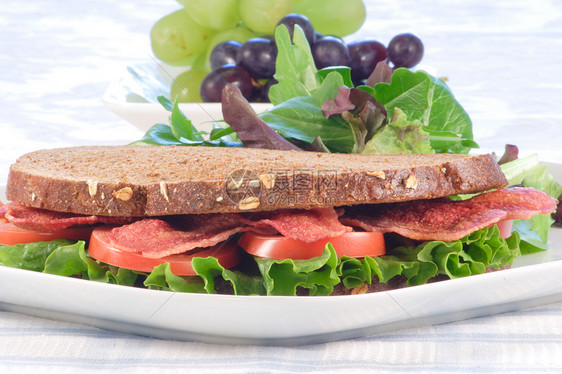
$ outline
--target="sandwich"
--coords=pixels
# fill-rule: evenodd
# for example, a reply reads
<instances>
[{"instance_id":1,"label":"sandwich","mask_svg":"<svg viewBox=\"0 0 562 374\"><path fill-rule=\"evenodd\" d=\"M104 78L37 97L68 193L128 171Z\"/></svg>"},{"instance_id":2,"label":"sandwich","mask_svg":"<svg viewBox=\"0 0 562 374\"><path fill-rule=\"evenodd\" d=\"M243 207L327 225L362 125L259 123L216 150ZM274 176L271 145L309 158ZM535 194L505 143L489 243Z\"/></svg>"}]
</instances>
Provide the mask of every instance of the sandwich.
<instances>
[{"instance_id":1,"label":"sandwich","mask_svg":"<svg viewBox=\"0 0 562 374\"><path fill-rule=\"evenodd\" d=\"M373 155L363 154L340 154L263 149L161 146L86 146L35 151L21 157L11 166L6 195L9 202L0 206L0 264L118 284L187 292L271 295L341 295L379 291L506 269L520 253L518 233L512 233L509 222L555 211L557 200L533 188L510 186L493 155L429 154Z\"/></svg>"}]
</instances>

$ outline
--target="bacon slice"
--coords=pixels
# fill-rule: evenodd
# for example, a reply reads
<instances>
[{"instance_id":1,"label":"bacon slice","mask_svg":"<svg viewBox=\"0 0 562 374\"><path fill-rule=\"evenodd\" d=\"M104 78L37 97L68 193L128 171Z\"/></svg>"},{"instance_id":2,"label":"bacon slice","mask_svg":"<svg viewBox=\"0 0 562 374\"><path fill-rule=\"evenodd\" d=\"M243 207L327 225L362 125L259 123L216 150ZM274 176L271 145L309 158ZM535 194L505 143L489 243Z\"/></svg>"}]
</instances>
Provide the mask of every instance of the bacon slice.
<instances>
[{"instance_id":1,"label":"bacon slice","mask_svg":"<svg viewBox=\"0 0 562 374\"><path fill-rule=\"evenodd\" d=\"M76 225L91 225L99 223L116 224L123 224L132 222L135 219L127 217L115 217L78 215L71 213L65 213L27 207L13 203L3 205L6 209L5 218L14 225L21 228L42 232L52 232L64 229Z\"/></svg>"},{"instance_id":2,"label":"bacon slice","mask_svg":"<svg viewBox=\"0 0 562 374\"><path fill-rule=\"evenodd\" d=\"M7 211L7 204L3 204L1 200L0 202L0 219L2 219L4 218Z\"/></svg>"},{"instance_id":3,"label":"bacon slice","mask_svg":"<svg viewBox=\"0 0 562 374\"><path fill-rule=\"evenodd\" d=\"M401 203L374 205L348 209L341 221L345 224L362 228L368 231L383 232L394 232L406 237L416 240L437 240L448 241L457 240L475 231L493 224L505 219L527 219L533 215L550 213L556 208L558 201L542 192L531 188L519 187L512 187L482 194L467 200L453 200L446 198L430 200L420 200Z\"/></svg>"},{"instance_id":4,"label":"bacon slice","mask_svg":"<svg viewBox=\"0 0 562 374\"><path fill-rule=\"evenodd\" d=\"M226 240L231 236L239 232L250 230L261 230L251 227L243 226L235 216L230 214L214 215L206 214L199 217L184 216L194 225L189 229L180 229L161 219L144 219L131 224L117 227L108 232L108 238L114 246L126 251L140 253L145 257L154 258L159 258L174 254L186 252L198 248L211 246Z\"/></svg>"},{"instance_id":5,"label":"bacon slice","mask_svg":"<svg viewBox=\"0 0 562 374\"><path fill-rule=\"evenodd\" d=\"M242 219L244 223L255 226L260 227L269 225L273 227L281 234L287 237L305 242L310 243L329 237L335 237L343 235L344 233L352 231L351 227L343 225L339 220L339 215L334 208L321 208L323 209L301 210L284 210L273 212L264 212L264 214L245 215Z\"/></svg>"},{"instance_id":6,"label":"bacon slice","mask_svg":"<svg viewBox=\"0 0 562 374\"><path fill-rule=\"evenodd\" d=\"M306 211L302 210L295 211L287 210L282 211L239 214L232 213L224 214L206 214L177 216L173 222L153 218L141 220L128 225L114 228L108 233L108 237L112 244L123 250L140 253L145 257L159 258L174 254L183 253L198 248L211 246L226 240L231 236L239 232L252 231L267 235L272 235L279 232L285 236L308 242L312 242L327 237L339 236L345 232L351 231L351 227L346 227L339 222L338 215L333 208Z\"/></svg>"}]
</instances>

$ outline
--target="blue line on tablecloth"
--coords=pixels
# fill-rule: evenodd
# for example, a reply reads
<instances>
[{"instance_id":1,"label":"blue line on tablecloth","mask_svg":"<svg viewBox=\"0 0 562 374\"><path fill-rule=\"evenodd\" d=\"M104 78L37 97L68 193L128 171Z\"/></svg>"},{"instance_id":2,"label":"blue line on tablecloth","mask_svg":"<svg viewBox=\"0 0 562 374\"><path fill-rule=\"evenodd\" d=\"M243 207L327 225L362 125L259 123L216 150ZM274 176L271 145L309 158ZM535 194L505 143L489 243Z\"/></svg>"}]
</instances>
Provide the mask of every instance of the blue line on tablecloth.
<instances>
[{"instance_id":1,"label":"blue line on tablecloth","mask_svg":"<svg viewBox=\"0 0 562 374\"><path fill-rule=\"evenodd\" d=\"M0 336L9 336L13 335L17 336L28 335L49 335L54 336L63 335L61 336L70 335L81 335L85 337L95 337L111 339L111 338L122 339L147 339L147 337L137 335L118 332L114 331L83 328L26 328L16 327L12 328L8 327L0 328Z\"/></svg>"},{"instance_id":2,"label":"blue line on tablecloth","mask_svg":"<svg viewBox=\"0 0 562 374\"><path fill-rule=\"evenodd\" d=\"M468 370L481 373L492 372L535 372L540 369L540 373L553 372L559 372L560 367L525 367L518 363L516 367L511 366L504 363L484 363L477 365L470 363L443 362L435 363L412 363L380 362L349 360L301 361L293 360L281 357L277 358L261 358L257 360L248 360L244 358L230 358L222 360L196 359L174 359L170 360L158 359L146 359L130 357L119 360L110 360L103 358L96 360L88 358L65 357L55 358L44 357L20 358L0 356L0 367L13 367L25 365L29 366L54 368L58 366L65 369L73 368L90 369L109 369L144 368L174 369L205 370L219 369L226 370L244 369L246 373L267 372L319 372L339 370L374 370L391 369L403 372L417 371L421 369L428 370L432 372L464 372Z\"/></svg>"},{"instance_id":3,"label":"blue line on tablecloth","mask_svg":"<svg viewBox=\"0 0 562 374\"><path fill-rule=\"evenodd\" d=\"M458 342L467 341L490 342L502 342L525 341L527 344L551 342L553 343L562 342L562 335L558 334L546 334L520 333L508 332L504 333L492 332L477 332L447 331L446 332L414 333L396 333L385 335L376 335L359 338L354 340L367 341L372 341L376 340L388 342L400 342L404 341L411 342L417 341L420 342L429 341L448 342L453 341ZM4 327L0 329L0 336L27 336L31 335L54 336L63 336L68 335L90 337L104 339L134 339L138 341L148 339L148 343L154 341L153 338L143 336L104 330L82 328L38 328Z\"/></svg>"}]
</instances>

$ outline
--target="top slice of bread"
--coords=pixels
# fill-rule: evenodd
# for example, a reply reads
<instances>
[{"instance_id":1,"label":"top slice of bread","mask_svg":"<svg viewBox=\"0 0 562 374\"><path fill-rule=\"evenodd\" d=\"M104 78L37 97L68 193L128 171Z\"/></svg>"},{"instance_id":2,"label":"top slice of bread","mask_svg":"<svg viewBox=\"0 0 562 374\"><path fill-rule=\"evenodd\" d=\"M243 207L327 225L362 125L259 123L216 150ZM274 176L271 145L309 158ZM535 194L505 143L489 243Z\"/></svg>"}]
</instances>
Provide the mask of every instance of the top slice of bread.
<instances>
[{"instance_id":1,"label":"top slice of bread","mask_svg":"<svg viewBox=\"0 0 562 374\"><path fill-rule=\"evenodd\" d=\"M237 148L150 146L85 146L36 151L22 156L11 166L7 188L7 199L29 206L57 211L92 215L121 216L153 216L178 214L240 212L270 210L285 208L311 208L373 203L384 203L478 192L505 186L507 181L492 155L471 156L452 154L376 155L341 154Z\"/></svg>"}]
</instances>

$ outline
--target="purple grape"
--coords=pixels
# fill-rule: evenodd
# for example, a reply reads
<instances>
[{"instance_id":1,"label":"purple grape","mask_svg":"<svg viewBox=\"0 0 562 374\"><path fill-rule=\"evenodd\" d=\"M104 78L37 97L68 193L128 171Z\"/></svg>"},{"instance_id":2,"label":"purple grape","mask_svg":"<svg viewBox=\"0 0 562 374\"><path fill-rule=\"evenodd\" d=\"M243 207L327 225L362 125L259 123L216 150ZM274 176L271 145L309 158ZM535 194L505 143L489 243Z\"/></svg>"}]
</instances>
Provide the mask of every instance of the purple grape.
<instances>
[{"instance_id":1,"label":"purple grape","mask_svg":"<svg viewBox=\"0 0 562 374\"><path fill-rule=\"evenodd\" d=\"M307 17L303 15L294 13L290 13L285 16L279 21L277 25L281 25L282 24L286 26L289 32L291 40L293 39L294 27L295 24L300 26L303 30L308 41L309 45L313 45L315 41L316 34L313 25Z\"/></svg>"},{"instance_id":2,"label":"purple grape","mask_svg":"<svg viewBox=\"0 0 562 374\"><path fill-rule=\"evenodd\" d=\"M270 102L269 95L269 91L271 86L277 83L279 83L273 78L271 78L264 84L260 86L256 85L254 88L254 92L253 92L251 101L254 102L261 102L266 103Z\"/></svg>"},{"instance_id":3,"label":"purple grape","mask_svg":"<svg viewBox=\"0 0 562 374\"><path fill-rule=\"evenodd\" d=\"M237 64L244 67L253 77L259 79L272 77L275 72L275 62L277 54L277 49L275 43L268 39L264 38L253 38L248 40L238 49L236 61Z\"/></svg>"},{"instance_id":4,"label":"purple grape","mask_svg":"<svg viewBox=\"0 0 562 374\"><path fill-rule=\"evenodd\" d=\"M201 97L204 102L220 102L223 88L228 84L234 85L238 87L245 98L249 100L252 94L253 90L252 78L247 70L241 66L233 65L223 65L223 66L213 71L206 76L201 83L200 92Z\"/></svg>"},{"instance_id":5,"label":"purple grape","mask_svg":"<svg viewBox=\"0 0 562 374\"><path fill-rule=\"evenodd\" d=\"M317 68L320 69L331 66L349 66L350 62L350 56L347 45L339 38L332 36L325 36L313 43L311 50Z\"/></svg>"},{"instance_id":6,"label":"purple grape","mask_svg":"<svg viewBox=\"0 0 562 374\"><path fill-rule=\"evenodd\" d=\"M390 42L388 46L388 55L389 59L393 64L395 68L402 67L409 68L413 67L419 63L423 57L424 49L423 43L421 41L417 36L409 33L404 33L395 36Z\"/></svg>"},{"instance_id":7,"label":"purple grape","mask_svg":"<svg viewBox=\"0 0 562 374\"><path fill-rule=\"evenodd\" d=\"M351 76L354 82L359 82L368 78L373 71L377 63L384 60L388 57L386 47L381 43L375 40L364 40L350 43L348 46L350 57Z\"/></svg>"},{"instance_id":8,"label":"purple grape","mask_svg":"<svg viewBox=\"0 0 562 374\"><path fill-rule=\"evenodd\" d=\"M226 41L218 44L214 47L210 55L210 65L212 70L218 69L220 67L224 65L231 64L236 64L236 58L238 50L242 44L236 41Z\"/></svg>"}]
</instances>

